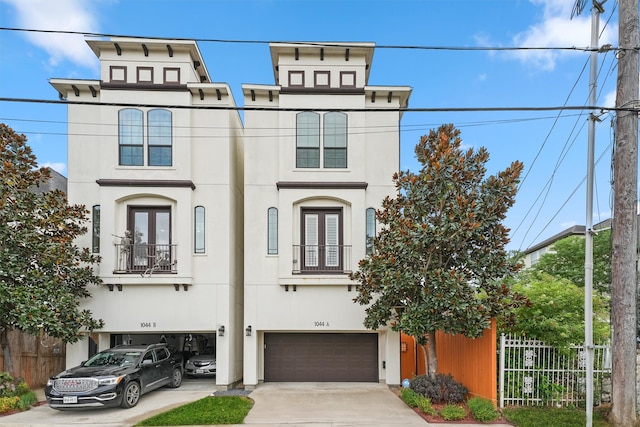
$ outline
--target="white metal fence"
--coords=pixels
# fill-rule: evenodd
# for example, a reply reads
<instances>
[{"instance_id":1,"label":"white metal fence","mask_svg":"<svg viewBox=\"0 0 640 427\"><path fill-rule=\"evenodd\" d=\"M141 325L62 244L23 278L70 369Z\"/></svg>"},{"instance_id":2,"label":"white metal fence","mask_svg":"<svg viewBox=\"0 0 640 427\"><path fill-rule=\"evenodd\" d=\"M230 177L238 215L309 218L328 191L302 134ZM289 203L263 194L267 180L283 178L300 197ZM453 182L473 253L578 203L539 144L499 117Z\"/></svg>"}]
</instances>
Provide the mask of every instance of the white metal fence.
<instances>
[{"instance_id":1,"label":"white metal fence","mask_svg":"<svg viewBox=\"0 0 640 427\"><path fill-rule=\"evenodd\" d=\"M586 355L582 346L572 346L567 349L561 350L534 339L522 339L502 334L500 338L499 371L499 402L501 409L508 405L527 405L584 406L586 390ZM609 345L596 345L594 355L594 403L598 404L604 401L610 401L611 353Z\"/></svg>"}]
</instances>

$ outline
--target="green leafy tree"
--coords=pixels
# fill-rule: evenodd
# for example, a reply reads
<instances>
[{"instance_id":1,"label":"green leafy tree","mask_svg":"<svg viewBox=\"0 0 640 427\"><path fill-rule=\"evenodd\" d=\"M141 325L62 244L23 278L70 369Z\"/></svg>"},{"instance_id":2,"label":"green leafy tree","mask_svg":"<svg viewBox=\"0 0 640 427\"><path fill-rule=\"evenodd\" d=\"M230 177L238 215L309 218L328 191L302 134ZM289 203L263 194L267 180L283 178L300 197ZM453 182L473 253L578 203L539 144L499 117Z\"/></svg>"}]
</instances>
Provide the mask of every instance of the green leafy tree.
<instances>
[{"instance_id":1,"label":"green leafy tree","mask_svg":"<svg viewBox=\"0 0 640 427\"><path fill-rule=\"evenodd\" d=\"M384 227L374 241L374 252L359 262L359 269L350 276L359 283L358 294L354 301L367 307L364 325L372 330L388 325L394 330L400 330L412 336L422 345L426 345L426 362L429 374L433 376L437 370L435 331L478 337L490 326L490 318L504 315L509 321L511 308L526 302L502 281L518 270L519 266L508 257L505 248L508 241L508 229L502 225L508 208L513 204L522 164L516 161L503 171L485 178L488 153L485 149L462 151L460 133L451 125L444 125L422 137L414 151L421 166L419 173L399 172L392 177L399 195L385 198L376 217Z\"/></svg>"},{"instance_id":2,"label":"green leafy tree","mask_svg":"<svg viewBox=\"0 0 640 427\"><path fill-rule=\"evenodd\" d=\"M584 288L585 282L585 238L580 236L570 236L555 243L552 250L542 255L533 268L536 271L543 272L566 279L578 286ZM596 233L593 238L593 288L601 293L608 294L610 289L611 279L611 230L603 230Z\"/></svg>"},{"instance_id":3,"label":"green leafy tree","mask_svg":"<svg viewBox=\"0 0 640 427\"><path fill-rule=\"evenodd\" d=\"M584 340L584 288L577 286L568 280L542 272L530 271L522 271L514 280L513 290L529 298L530 305L518 307L515 312L517 323L509 325L499 325L502 332L514 334L520 336L542 340L549 345L564 348L572 344L582 344ZM609 337L609 316L607 299L594 293L593 302L594 321L593 326L593 337L595 342L604 343Z\"/></svg>"},{"instance_id":4,"label":"green leafy tree","mask_svg":"<svg viewBox=\"0 0 640 427\"><path fill-rule=\"evenodd\" d=\"M50 178L51 173L48 168L39 168L24 135L18 135L5 124L0 124L0 335L6 370L13 371L8 332L14 329L33 335L44 333L68 342L75 342L80 338L79 331L97 329L103 326L103 321L93 319L91 312L79 308L80 299L90 297L87 285L100 283L100 279L94 274L93 266L100 260L91 254L87 248L81 249L74 244L74 239L88 231L84 225L89 212L81 205L69 205L63 192L59 191L37 192L32 190Z\"/></svg>"}]
</instances>

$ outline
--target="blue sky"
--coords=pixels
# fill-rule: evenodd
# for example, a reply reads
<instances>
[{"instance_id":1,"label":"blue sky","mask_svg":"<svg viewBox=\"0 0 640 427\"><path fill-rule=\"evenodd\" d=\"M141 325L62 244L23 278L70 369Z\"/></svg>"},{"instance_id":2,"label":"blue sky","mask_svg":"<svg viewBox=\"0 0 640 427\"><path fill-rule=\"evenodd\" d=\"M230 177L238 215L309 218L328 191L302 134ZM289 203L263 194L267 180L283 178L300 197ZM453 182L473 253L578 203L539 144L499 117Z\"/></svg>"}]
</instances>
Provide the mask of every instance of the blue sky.
<instances>
[{"instance_id":1,"label":"blue sky","mask_svg":"<svg viewBox=\"0 0 640 427\"><path fill-rule=\"evenodd\" d=\"M273 84L268 41L373 42L378 46L374 55L369 85L407 85L413 88L409 108L547 107L588 105L589 53L579 50L490 50L418 49L409 47L482 48L486 47L585 48L590 46L591 28L590 0L581 15L570 18L574 0L81 0L0 0L0 27L45 30L65 30L131 36L196 38L213 81L229 83L238 104L242 105L241 84ZM509 249L524 249L569 227L586 222L587 115L584 111L454 112L407 112L403 116L401 138L401 169L419 169L412 150L422 135L444 123L452 123L461 130L465 147L486 147L490 154L488 174L495 174L515 160L524 162L523 182L505 223L512 231ZM74 35L0 30L0 97L57 100L57 93L49 83L50 78L99 79L98 61L82 35ZM66 109L63 105L0 101L0 120L26 136L41 165L49 165L66 176ZM597 223L610 217L613 197L610 182L614 114L604 111L596 130L595 154L596 160L593 220ZM598 106L614 107L617 66L613 52L598 54ZM599 45L610 44L617 46L618 1L608 0L600 21L601 36Z\"/></svg>"}]
</instances>

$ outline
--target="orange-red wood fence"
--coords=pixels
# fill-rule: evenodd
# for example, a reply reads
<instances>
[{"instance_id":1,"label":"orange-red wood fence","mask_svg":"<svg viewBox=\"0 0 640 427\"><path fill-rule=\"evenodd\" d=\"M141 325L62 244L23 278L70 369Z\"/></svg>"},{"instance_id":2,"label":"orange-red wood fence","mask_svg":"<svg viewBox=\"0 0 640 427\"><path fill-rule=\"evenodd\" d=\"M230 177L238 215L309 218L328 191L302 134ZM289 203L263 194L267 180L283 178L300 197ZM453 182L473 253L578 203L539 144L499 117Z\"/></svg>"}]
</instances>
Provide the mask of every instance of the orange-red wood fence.
<instances>
[{"instance_id":1,"label":"orange-red wood fence","mask_svg":"<svg viewBox=\"0 0 640 427\"><path fill-rule=\"evenodd\" d=\"M468 389L471 396L478 396L490 399L497 404L497 341L495 320L492 320L491 328L486 330L481 337L474 339L467 338L461 335L451 335L438 331L436 335L436 350L438 361L438 373L451 374L455 380L461 383ZM410 379L415 376L425 374L424 351L411 336L401 333L401 377Z\"/></svg>"}]
</instances>

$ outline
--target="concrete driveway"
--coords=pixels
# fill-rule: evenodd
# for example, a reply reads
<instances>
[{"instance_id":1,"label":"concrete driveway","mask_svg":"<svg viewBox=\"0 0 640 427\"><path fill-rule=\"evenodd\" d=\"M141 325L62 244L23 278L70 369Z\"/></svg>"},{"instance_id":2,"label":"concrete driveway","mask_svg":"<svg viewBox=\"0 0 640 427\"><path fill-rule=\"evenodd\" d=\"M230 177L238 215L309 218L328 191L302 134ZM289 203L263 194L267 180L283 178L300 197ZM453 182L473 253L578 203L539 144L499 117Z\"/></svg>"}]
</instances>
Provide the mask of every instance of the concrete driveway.
<instances>
[{"instance_id":1,"label":"concrete driveway","mask_svg":"<svg viewBox=\"0 0 640 427\"><path fill-rule=\"evenodd\" d=\"M314 427L339 426L428 426L426 422L404 403L384 384L372 383L266 383L259 385L249 396L256 402L245 420L245 425L251 425L255 427L293 426L313 424Z\"/></svg>"},{"instance_id":2,"label":"concrete driveway","mask_svg":"<svg viewBox=\"0 0 640 427\"><path fill-rule=\"evenodd\" d=\"M81 427L91 426L102 427L114 427L131 426L153 415L207 396L215 391L215 380L203 379L189 379L185 378L181 387L176 389L172 389L164 387L144 395L140 399L138 405L130 409L112 408L69 411L60 411L52 409L46 404L32 408L27 411L0 417L0 426L5 427ZM40 398L44 399L43 394L39 390Z\"/></svg>"}]
</instances>

